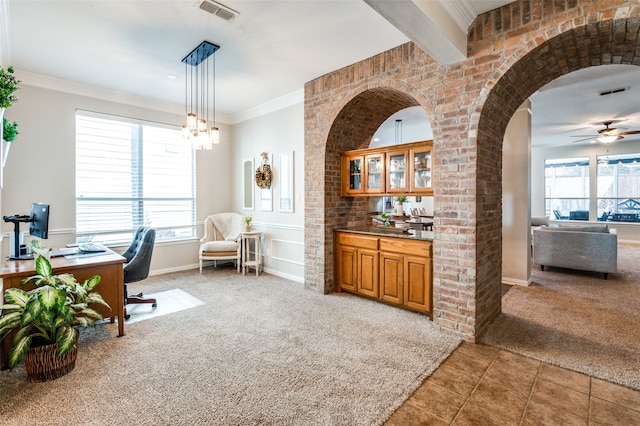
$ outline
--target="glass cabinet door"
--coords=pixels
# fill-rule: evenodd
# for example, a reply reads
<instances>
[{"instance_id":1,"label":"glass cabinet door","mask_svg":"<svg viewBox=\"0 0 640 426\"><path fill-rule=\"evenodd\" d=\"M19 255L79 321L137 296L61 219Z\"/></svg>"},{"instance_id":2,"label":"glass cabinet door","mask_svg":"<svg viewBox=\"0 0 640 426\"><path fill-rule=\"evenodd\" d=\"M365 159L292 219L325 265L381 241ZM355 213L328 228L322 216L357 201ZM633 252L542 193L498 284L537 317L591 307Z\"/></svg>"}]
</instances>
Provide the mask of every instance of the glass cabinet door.
<instances>
[{"instance_id":1,"label":"glass cabinet door","mask_svg":"<svg viewBox=\"0 0 640 426\"><path fill-rule=\"evenodd\" d=\"M408 154L406 150L394 151L387 153L387 192L393 193L394 192L408 192L407 177L408 168L407 165L407 160Z\"/></svg>"},{"instance_id":2,"label":"glass cabinet door","mask_svg":"<svg viewBox=\"0 0 640 426\"><path fill-rule=\"evenodd\" d=\"M365 192L370 193L383 193L385 188L384 175L384 154L372 154L366 156L367 179L366 183Z\"/></svg>"},{"instance_id":3,"label":"glass cabinet door","mask_svg":"<svg viewBox=\"0 0 640 426\"><path fill-rule=\"evenodd\" d=\"M356 158L349 160L349 189L358 191L362 189L362 184L361 173L363 164L362 163L362 158Z\"/></svg>"},{"instance_id":4,"label":"glass cabinet door","mask_svg":"<svg viewBox=\"0 0 640 426\"><path fill-rule=\"evenodd\" d=\"M432 147L428 145L428 147L411 150L411 163L412 167L411 176L411 192L428 192L432 190Z\"/></svg>"},{"instance_id":5,"label":"glass cabinet door","mask_svg":"<svg viewBox=\"0 0 640 426\"><path fill-rule=\"evenodd\" d=\"M363 177L364 157L361 155L352 155L350 156L346 156L342 158L342 189L343 195L348 195L359 194L363 192Z\"/></svg>"}]
</instances>

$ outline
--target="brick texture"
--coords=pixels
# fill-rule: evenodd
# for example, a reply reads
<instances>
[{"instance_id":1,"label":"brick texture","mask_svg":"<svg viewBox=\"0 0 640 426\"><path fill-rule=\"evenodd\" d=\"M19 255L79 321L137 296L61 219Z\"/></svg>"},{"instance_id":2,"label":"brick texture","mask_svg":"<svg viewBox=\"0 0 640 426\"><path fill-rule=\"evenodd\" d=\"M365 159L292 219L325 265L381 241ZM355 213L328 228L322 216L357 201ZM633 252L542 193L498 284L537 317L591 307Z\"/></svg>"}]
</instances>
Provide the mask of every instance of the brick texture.
<instances>
[{"instance_id":1,"label":"brick texture","mask_svg":"<svg viewBox=\"0 0 640 426\"><path fill-rule=\"evenodd\" d=\"M332 292L334 282L333 231L336 227L365 224L366 200L359 198L342 198L340 192L340 151L367 147L379 125L393 113L410 106L422 106L430 118L434 137L434 322L444 329L474 342L501 310L502 190L502 141L508 121L521 103L546 83L573 71L595 65L616 64L640 65L640 6L637 1L607 0L521 0L478 16L468 32L468 59L458 64L441 66L411 42L310 81L305 86L305 287L323 293Z\"/></svg>"}]
</instances>

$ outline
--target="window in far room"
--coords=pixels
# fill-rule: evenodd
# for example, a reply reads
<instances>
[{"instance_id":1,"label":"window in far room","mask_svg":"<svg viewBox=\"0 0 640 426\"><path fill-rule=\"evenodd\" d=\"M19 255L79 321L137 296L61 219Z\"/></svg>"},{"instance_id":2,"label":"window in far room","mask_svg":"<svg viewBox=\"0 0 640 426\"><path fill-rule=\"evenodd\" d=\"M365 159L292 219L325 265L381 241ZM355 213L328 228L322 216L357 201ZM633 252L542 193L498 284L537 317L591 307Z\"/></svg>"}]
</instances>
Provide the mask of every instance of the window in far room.
<instances>
[{"instance_id":1,"label":"window in far room","mask_svg":"<svg viewBox=\"0 0 640 426\"><path fill-rule=\"evenodd\" d=\"M553 220L589 220L589 157L557 159L545 160L545 213Z\"/></svg>"},{"instance_id":2,"label":"window in far room","mask_svg":"<svg viewBox=\"0 0 640 426\"><path fill-rule=\"evenodd\" d=\"M194 153L191 145L183 140L180 129L173 126L77 110L76 117L76 238L78 242L99 242L105 244L129 243L136 228L143 225L157 228L157 241L191 238L195 237L195 168Z\"/></svg>"},{"instance_id":3,"label":"window in far room","mask_svg":"<svg viewBox=\"0 0 640 426\"><path fill-rule=\"evenodd\" d=\"M633 154L597 156L597 208L599 220L606 220L620 222L640 222L640 154Z\"/></svg>"}]
</instances>

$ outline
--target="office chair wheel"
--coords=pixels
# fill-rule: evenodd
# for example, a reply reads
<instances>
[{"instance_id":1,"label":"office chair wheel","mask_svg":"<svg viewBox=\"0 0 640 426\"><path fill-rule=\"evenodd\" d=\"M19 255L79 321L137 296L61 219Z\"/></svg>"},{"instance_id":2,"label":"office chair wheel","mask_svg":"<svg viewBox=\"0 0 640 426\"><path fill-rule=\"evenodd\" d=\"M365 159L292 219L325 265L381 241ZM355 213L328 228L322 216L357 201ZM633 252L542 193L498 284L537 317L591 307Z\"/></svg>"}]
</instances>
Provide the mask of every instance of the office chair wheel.
<instances>
[{"instance_id":1,"label":"office chair wheel","mask_svg":"<svg viewBox=\"0 0 640 426\"><path fill-rule=\"evenodd\" d=\"M125 320L129 320L131 315L129 314L125 314L124 317Z\"/></svg>"},{"instance_id":2,"label":"office chair wheel","mask_svg":"<svg viewBox=\"0 0 640 426\"><path fill-rule=\"evenodd\" d=\"M152 308L157 308L157 303L153 303L152 306Z\"/></svg>"}]
</instances>

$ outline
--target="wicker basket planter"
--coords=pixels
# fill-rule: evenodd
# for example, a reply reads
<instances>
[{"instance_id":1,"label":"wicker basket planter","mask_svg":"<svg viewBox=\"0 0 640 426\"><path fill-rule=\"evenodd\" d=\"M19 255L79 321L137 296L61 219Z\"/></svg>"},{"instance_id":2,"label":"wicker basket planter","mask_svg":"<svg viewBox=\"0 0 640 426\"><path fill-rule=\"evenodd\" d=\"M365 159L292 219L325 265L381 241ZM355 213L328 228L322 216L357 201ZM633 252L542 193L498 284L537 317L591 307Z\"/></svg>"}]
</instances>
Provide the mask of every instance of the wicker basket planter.
<instances>
[{"instance_id":1,"label":"wicker basket planter","mask_svg":"<svg viewBox=\"0 0 640 426\"><path fill-rule=\"evenodd\" d=\"M60 357L56 356L57 348L57 343L30 348L25 354L24 361L28 378L32 382L43 382L55 379L67 374L74 369L77 356L77 339L76 346Z\"/></svg>"}]
</instances>

